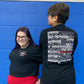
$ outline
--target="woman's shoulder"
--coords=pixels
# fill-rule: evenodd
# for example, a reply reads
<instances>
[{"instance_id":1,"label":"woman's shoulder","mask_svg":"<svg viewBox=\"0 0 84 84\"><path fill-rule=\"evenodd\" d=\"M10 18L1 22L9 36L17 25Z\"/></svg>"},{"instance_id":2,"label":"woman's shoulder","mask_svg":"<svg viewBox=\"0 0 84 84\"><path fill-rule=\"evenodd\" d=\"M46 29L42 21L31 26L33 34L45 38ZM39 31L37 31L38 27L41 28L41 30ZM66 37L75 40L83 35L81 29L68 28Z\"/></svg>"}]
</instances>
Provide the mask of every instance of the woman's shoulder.
<instances>
[{"instance_id":1,"label":"woman's shoulder","mask_svg":"<svg viewBox=\"0 0 84 84\"><path fill-rule=\"evenodd\" d=\"M40 50L39 46L35 45L36 46L30 46L28 50L29 53L35 53L39 51L40 51Z\"/></svg>"},{"instance_id":2,"label":"woman's shoulder","mask_svg":"<svg viewBox=\"0 0 84 84\"><path fill-rule=\"evenodd\" d=\"M11 50L10 54L18 52L20 49L18 48L16 49Z\"/></svg>"}]
</instances>

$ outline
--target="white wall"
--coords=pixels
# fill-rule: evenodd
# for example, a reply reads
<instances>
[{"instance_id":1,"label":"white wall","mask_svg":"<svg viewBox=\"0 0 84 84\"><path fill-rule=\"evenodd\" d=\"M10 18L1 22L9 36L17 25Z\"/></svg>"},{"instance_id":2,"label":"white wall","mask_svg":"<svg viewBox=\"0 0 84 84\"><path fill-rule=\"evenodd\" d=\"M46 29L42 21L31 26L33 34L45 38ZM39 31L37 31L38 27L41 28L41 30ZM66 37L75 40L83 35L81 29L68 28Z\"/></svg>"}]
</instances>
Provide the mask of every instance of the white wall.
<instances>
[{"instance_id":1,"label":"white wall","mask_svg":"<svg viewBox=\"0 0 84 84\"><path fill-rule=\"evenodd\" d=\"M63 2L84 2L84 0L0 0L1 1L50 1Z\"/></svg>"}]
</instances>

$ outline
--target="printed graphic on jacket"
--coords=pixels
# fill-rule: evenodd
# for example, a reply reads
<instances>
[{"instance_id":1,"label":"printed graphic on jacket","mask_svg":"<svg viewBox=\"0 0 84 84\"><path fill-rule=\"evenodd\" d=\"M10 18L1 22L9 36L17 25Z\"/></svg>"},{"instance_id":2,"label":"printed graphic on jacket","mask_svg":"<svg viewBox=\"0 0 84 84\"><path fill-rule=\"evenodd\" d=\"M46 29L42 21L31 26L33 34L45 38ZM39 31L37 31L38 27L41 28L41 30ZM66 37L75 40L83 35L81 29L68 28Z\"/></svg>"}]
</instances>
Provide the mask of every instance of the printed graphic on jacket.
<instances>
[{"instance_id":1,"label":"printed graphic on jacket","mask_svg":"<svg viewBox=\"0 0 84 84\"><path fill-rule=\"evenodd\" d=\"M20 52L20 56L25 56L26 55L26 51L18 51Z\"/></svg>"},{"instance_id":2,"label":"printed graphic on jacket","mask_svg":"<svg viewBox=\"0 0 84 84\"><path fill-rule=\"evenodd\" d=\"M50 31L46 34L48 34L48 57L47 61L50 62L56 62L60 64L62 62L66 62L71 60L72 59L72 55L71 57L73 50L74 37L74 33L73 32L65 31Z\"/></svg>"}]
</instances>

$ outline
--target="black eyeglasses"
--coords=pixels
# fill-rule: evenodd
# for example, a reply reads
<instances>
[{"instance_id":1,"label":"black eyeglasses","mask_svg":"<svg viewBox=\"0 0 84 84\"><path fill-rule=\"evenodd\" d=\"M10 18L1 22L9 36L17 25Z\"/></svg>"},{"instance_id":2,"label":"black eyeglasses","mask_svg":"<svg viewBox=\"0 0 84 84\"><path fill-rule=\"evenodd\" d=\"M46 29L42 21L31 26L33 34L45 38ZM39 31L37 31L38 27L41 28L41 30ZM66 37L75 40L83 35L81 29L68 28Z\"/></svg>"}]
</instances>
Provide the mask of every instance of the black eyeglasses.
<instances>
[{"instance_id":1,"label":"black eyeglasses","mask_svg":"<svg viewBox=\"0 0 84 84\"><path fill-rule=\"evenodd\" d=\"M47 14L47 16L50 16L52 14Z\"/></svg>"},{"instance_id":2,"label":"black eyeglasses","mask_svg":"<svg viewBox=\"0 0 84 84\"><path fill-rule=\"evenodd\" d=\"M17 38L24 38L28 36L26 36L17 36Z\"/></svg>"},{"instance_id":3,"label":"black eyeglasses","mask_svg":"<svg viewBox=\"0 0 84 84\"><path fill-rule=\"evenodd\" d=\"M51 15L52 17L55 16L49 13L46 15L49 16Z\"/></svg>"}]
</instances>

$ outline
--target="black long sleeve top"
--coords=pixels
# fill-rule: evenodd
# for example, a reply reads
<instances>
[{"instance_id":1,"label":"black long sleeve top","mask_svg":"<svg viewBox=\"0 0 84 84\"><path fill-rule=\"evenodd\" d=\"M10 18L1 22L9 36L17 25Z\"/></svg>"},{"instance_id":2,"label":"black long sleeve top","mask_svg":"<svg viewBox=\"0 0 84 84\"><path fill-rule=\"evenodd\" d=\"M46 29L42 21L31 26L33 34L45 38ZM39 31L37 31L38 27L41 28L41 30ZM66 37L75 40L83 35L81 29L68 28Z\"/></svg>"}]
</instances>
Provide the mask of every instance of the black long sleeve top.
<instances>
[{"instance_id":1,"label":"black long sleeve top","mask_svg":"<svg viewBox=\"0 0 84 84\"><path fill-rule=\"evenodd\" d=\"M61 79L59 78L64 77L65 79L69 77L68 81L69 79L70 81L73 80L74 74L75 74L74 71L73 55L76 48L78 42L78 38L77 33L73 30L69 28L62 24L58 25L57 26L45 29L41 32L39 44L40 48L42 52L43 62L41 81L42 84L57 84ZM71 77L70 75L71 73Z\"/></svg>"},{"instance_id":2,"label":"black long sleeve top","mask_svg":"<svg viewBox=\"0 0 84 84\"><path fill-rule=\"evenodd\" d=\"M41 32L39 43L40 48L42 52L43 60L43 66L48 65L49 67L51 66L55 66L55 62L57 64L64 64L73 63L73 54L77 45L78 41L78 36L76 32L72 29L69 28L62 24L61 24L57 25L57 26L45 29Z\"/></svg>"},{"instance_id":3,"label":"black long sleeve top","mask_svg":"<svg viewBox=\"0 0 84 84\"><path fill-rule=\"evenodd\" d=\"M41 53L39 47L34 46L30 45L26 48L24 49L19 48L12 51L9 56L11 62L10 69L10 75L17 77L23 77L35 75L38 75L39 68L39 64L43 63L42 62Z\"/></svg>"}]
</instances>

